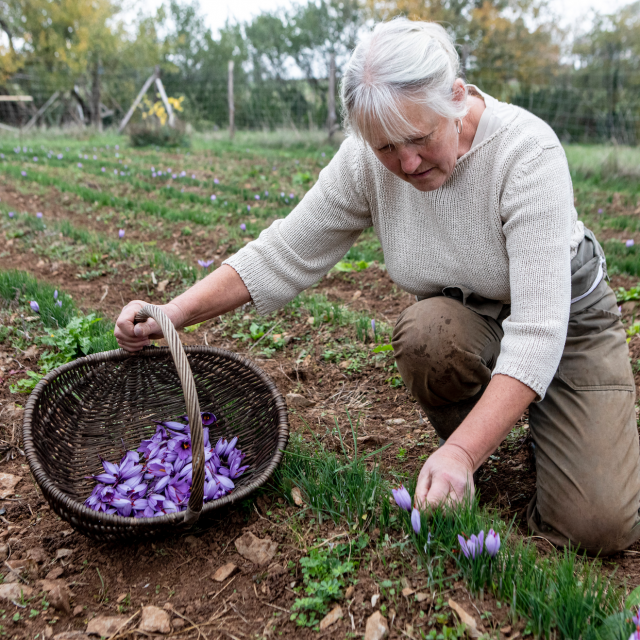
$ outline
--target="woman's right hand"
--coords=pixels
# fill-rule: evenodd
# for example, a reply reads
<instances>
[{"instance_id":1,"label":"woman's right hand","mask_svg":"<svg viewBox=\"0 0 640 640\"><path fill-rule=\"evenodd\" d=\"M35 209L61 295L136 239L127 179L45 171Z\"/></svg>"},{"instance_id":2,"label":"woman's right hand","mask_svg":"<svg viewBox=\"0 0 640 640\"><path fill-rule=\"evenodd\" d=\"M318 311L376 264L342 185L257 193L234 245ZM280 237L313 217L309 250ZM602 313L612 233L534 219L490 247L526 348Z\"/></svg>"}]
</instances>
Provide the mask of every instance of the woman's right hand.
<instances>
[{"instance_id":1,"label":"woman's right hand","mask_svg":"<svg viewBox=\"0 0 640 640\"><path fill-rule=\"evenodd\" d=\"M131 352L139 351L144 347L149 345L151 340L156 340L163 337L162 331L158 324L153 319L149 318L143 323L134 324L135 315L148 303L141 300L133 300L123 308L116 322L114 333L120 347ZM170 303L166 305L159 305L161 309L178 329L182 326L182 311L174 304Z\"/></svg>"}]
</instances>

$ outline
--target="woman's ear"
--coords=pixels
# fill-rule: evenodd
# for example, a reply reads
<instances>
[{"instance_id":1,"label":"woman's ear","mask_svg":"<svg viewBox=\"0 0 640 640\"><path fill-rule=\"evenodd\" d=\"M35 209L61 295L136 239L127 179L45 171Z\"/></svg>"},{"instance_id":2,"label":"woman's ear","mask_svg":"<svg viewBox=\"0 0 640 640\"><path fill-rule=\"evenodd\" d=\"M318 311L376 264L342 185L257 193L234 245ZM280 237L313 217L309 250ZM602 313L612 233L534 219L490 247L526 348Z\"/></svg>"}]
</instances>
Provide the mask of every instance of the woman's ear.
<instances>
[{"instance_id":1,"label":"woman's ear","mask_svg":"<svg viewBox=\"0 0 640 640\"><path fill-rule=\"evenodd\" d=\"M466 99L467 94L464 81L460 78L457 78L454 82L452 89L452 96L454 101L463 103Z\"/></svg>"}]
</instances>

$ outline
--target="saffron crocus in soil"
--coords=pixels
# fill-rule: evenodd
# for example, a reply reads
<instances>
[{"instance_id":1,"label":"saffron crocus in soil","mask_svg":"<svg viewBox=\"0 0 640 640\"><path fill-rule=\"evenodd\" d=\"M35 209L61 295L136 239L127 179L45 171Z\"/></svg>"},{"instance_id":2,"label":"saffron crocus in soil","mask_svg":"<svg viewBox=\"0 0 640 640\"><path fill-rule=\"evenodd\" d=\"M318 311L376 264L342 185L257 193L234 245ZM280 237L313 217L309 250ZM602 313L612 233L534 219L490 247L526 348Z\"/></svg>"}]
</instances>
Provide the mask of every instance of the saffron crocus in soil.
<instances>
[{"instance_id":1,"label":"saffron crocus in soil","mask_svg":"<svg viewBox=\"0 0 640 640\"><path fill-rule=\"evenodd\" d=\"M39 304L35 301L30 301L30 307L34 312L39 313L40 311Z\"/></svg>"},{"instance_id":2,"label":"saffron crocus in soil","mask_svg":"<svg viewBox=\"0 0 640 640\"><path fill-rule=\"evenodd\" d=\"M246 231L246 225L245 223L241 223L240 225L240 229L243 231Z\"/></svg>"},{"instance_id":3,"label":"saffron crocus in soil","mask_svg":"<svg viewBox=\"0 0 640 640\"><path fill-rule=\"evenodd\" d=\"M413 508L411 514L411 522L413 529L416 534L419 534L421 529L421 521L420 512L415 508Z\"/></svg>"},{"instance_id":4,"label":"saffron crocus in soil","mask_svg":"<svg viewBox=\"0 0 640 640\"><path fill-rule=\"evenodd\" d=\"M484 540L484 533L482 530L477 536L473 535L466 541L463 536L459 535L458 538L463 554L468 558L474 559L482 553Z\"/></svg>"},{"instance_id":5,"label":"saffron crocus in soil","mask_svg":"<svg viewBox=\"0 0 640 640\"><path fill-rule=\"evenodd\" d=\"M628 241L627 239L625 243L626 247L631 247L635 244L633 239L629 239Z\"/></svg>"},{"instance_id":6,"label":"saffron crocus in soil","mask_svg":"<svg viewBox=\"0 0 640 640\"><path fill-rule=\"evenodd\" d=\"M7 213L9 218L13 218L15 216L15 212L11 211Z\"/></svg>"},{"instance_id":7,"label":"saffron crocus in soil","mask_svg":"<svg viewBox=\"0 0 640 640\"><path fill-rule=\"evenodd\" d=\"M125 230L124 229L120 229L118 233L118 235L120 239L124 238L125 234Z\"/></svg>"},{"instance_id":8,"label":"saffron crocus in soil","mask_svg":"<svg viewBox=\"0 0 640 640\"><path fill-rule=\"evenodd\" d=\"M500 548L501 543L499 534L492 529L490 529L486 536L485 543L485 548L489 556L493 558L496 556Z\"/></svg>"},{"instance_id":9,"label":"saffron crocus in soil","mask_svg":"<svg viewBox=\"0 0 640 640\"><path fill-rule=\"evenodd\" d=\"M399 507L409 512L412 510L411 496L403 484L397 489L393 489L392 492L394 498Z\"/></svg>"},{"instance_id":10,"label":"saffron crocus in soil","mask_svg":"<svg viewBox=\"0 0 640 640\"><path fill-rule=\"evenodd\" d=\"M42 212L37 212L36 215L37 218L41 219L43 216Z\"/></svg>"},{"instance_id":11,"label":"saffron crocus in soil","mask_svg":"<svg viewBox=\"0 0 640 640\"><path fill-rule=\"evenodd\" d=\"M214 262L214 260L212 259L210 260L199 260L197 261L200 266L205 269L211 266Z\"/></svg>"},{"instance_id":12,"label":"saffron crocus in soil","mask_svg":"<svg viewBox=\"0 0 640 640\"><path fill-rule=\"evenodd\" d=\"M371 319L371 327L374 334L375 337L376 330L376 326L375 319Z\"/></svg>"}]
</instances>

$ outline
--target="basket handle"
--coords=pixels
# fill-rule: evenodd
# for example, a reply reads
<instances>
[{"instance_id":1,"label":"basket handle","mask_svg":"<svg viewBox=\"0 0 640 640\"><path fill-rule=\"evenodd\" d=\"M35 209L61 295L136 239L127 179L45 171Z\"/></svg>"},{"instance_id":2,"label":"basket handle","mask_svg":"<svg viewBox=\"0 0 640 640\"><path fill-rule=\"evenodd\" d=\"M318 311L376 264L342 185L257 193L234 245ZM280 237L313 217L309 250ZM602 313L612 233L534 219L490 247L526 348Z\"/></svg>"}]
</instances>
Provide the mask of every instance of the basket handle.
<instances>
[{"instance_id":1,"label":"basket handle","mask_svg":"<svg viewBox=\"0 0 640 640\"><path fill-rule=\"evenodd\" d=\"M193 374L178 334L172 322L158 306L150 304L147 304L135 315L134 324L145 321L149 318L153 318L161 328L168 345L180 379L184 394L191 435L192 463L193 464L191 493L184 519L185 525L193 525L198 519L203 507L205 472L203 429L199 403Z\"/></svg>"}]
</instances>

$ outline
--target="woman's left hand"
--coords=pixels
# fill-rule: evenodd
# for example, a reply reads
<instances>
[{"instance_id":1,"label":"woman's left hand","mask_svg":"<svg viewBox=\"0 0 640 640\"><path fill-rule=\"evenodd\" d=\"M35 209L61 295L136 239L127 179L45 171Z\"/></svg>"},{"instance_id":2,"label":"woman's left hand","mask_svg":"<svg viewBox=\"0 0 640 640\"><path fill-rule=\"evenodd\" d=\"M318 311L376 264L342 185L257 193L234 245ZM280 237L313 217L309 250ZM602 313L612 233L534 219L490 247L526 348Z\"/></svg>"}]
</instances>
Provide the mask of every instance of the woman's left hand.
<instances>
[{"instance_id":1,"label":"woman's left hand","mask_svg":"<svg viewBox=\"0 0 640 640\"><path fill-rule=\"evenodd\" d=\"M473 466L469 455L456 445L446 443L431 455L425 463L419 475L414 500L415 506L423 509L427 506L434 506L444 503L455 504L463 500L466 491L472 497L475 491L473 480Z\"/></svg>"}]
</instances>

